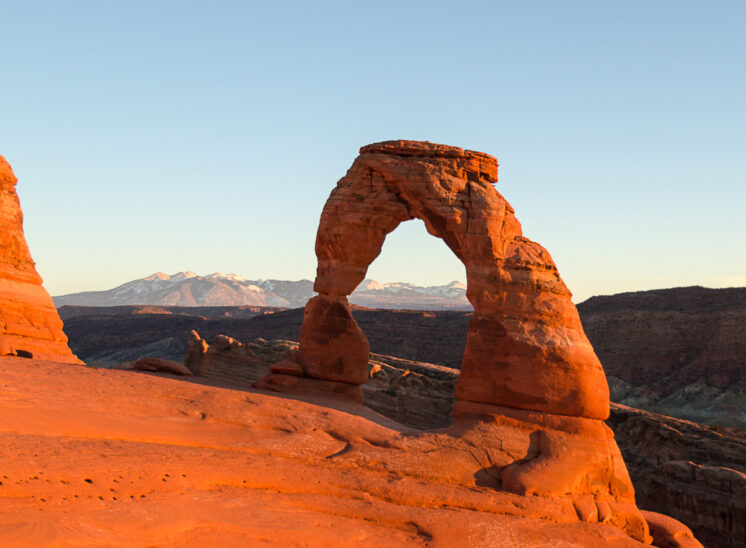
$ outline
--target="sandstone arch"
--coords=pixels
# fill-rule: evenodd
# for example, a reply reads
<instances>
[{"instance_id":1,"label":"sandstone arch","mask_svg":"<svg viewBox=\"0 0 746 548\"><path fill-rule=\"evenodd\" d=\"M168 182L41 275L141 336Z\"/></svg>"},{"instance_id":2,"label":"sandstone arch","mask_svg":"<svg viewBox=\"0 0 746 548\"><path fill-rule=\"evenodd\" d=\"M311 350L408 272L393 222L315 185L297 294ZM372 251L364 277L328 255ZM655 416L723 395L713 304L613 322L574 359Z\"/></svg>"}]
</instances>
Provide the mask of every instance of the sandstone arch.
<instances>
[{"instance_id":1,"label":"sandstone arch","mask_svg":"<svg viewBox=\"0 0 746 548\"><path fill-rule=\"evenodd\" d=\"M475 310L470 323L456 398L461 401L605 420L609 412L608 388L602 367L583 331L576 308L547 250L523 236L512 208L491 184L497 181L497 159L486 154L427 142L390 141L362 147L357 159L332 192L322 212L316 243L318 266L314 289L320 294L308 301L302 326L298 359L307 377L356 385L366 382L369 344L351 315L347 296L361 283L371 262L379 255L385 237L402 222L416 218L423 220L429 233L442 239L467 268L467 295Z\"/></svg>"}]
</instances>

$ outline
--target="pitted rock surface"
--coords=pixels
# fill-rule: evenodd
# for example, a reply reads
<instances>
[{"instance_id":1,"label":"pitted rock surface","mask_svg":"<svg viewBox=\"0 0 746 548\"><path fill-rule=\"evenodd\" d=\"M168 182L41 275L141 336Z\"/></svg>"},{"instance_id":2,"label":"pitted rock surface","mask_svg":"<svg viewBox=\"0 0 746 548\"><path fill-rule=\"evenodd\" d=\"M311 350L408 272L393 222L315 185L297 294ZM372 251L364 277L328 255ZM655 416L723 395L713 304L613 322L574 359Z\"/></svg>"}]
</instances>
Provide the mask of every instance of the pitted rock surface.
<instances>
[{"instance_id":1,"label":"pitted rock surface","mask_svg":"<svg viewBox=\"0 0 746 548\"><path fill-rule=\"evenodd\" d=\"M61 320L51 298L42 285L42 280L35 268L23 231L23 217L15 187L17 180L10 166L4 158L0 155L0 355L11 355L69 363L81 363L68 347Z\"/></svg>"},{"instance_id":2,"label":"pitted rock surface","mask_svg":"<svg viewBox=\"0 0 746 548\"><path fill-rule=\"evenodd\" d=\"M605 419L609 413L608 387L602 367L584 333L574 304L547 250L523 236L512 208L493 186L497 179L497 160L486 154L428 142L391 141L364 146L350 169L333 190L323 210L316 240L318 267L314 289L320 294L307 304L301 335L299 361L309 377L355 384L365 383L368 351L367 342L349 313L348 295L364 280L368 267L379 254L386 236L402 222L416 218L423 220L429 233L442 239L467 268L467 296L474 307L456 393L459 400L580 417Z\"/></svg>"}]
</instances>

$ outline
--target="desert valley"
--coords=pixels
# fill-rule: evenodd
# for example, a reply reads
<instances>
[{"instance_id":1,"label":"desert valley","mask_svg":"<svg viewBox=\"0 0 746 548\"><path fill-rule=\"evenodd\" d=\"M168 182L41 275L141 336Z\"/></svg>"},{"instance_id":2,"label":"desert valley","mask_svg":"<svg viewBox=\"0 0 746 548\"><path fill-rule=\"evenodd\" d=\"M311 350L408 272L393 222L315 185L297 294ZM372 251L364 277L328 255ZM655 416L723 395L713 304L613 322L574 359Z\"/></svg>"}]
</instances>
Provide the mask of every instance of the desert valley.
<instances>
[{"instance_id":1,"label":"desert valley","mask_svg":"<svg viewBox=\"0 0 746 548\"><path fill-rule=\"evenodd\" d=\"M159 274L104 292L51 297L43 288L24 237L15 177L8 163L0 159L0 351L3 469L0 473L0 541L5 546L226 546L230 545L375 546L743 546L746 520L745 345L746 290L693 287L595 297L575 306L546 249L524 237L511 207L495 189L498 162L486 154L426 142L391 141L365 146L324 207L316 241L318 268L315 282L249 281L230 275ZM364 279L387 234L412 217L424 220L430 234L442 238L466 267L468 283L425 288L409 284L382 284Z\"/></svg>"}]
</instances>

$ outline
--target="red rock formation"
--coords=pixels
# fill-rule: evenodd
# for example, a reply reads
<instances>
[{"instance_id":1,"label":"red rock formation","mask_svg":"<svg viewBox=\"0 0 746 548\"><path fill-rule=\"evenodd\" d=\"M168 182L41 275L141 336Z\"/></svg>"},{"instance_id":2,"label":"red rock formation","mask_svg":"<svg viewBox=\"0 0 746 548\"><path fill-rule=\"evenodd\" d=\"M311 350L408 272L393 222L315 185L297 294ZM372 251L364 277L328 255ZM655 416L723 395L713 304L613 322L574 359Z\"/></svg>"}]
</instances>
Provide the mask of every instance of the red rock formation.
<instances>
[{"instance_id":1,"label":"red rock formation","mask_svg":"<svg viewBox=\"0 0 746 548\"><path fill-rule=\"evenodd\" d=\"M394 141L365 146L345 177L340 180L324 207L316 240L318 267L314 288L319 294L306 305L297 360L307 378L273 373L259 380L255 386L282 392L327 392L362 401L363 393L358 387L368 379L369 343L352 316L347 298L364 279L368 268L380 252L385 237L402 222L416 218L423 220L429 233L442 238L467 268L467 296L474 307L455 396L456 431L484 421L501 447L514 447L511 457L485 471L490 486L522 495L555 498L571 497L580 520L612 523L639 541L650 542L646 525L635 505L634 490L612 432L602 421L609 416L609 394L604 372L583 331L579 316L548 252L524 236L510 206L491 184L497 180L497 160L485 154L426 142Z\"/></svg>"},{"instance_id":2,"label":"red rock formation","mask_svg":"<svg viewBox=\"0 0 746 548\"><path fill-rule=\"evenodd\" d=\"M353 384L363 384L367 378L367 365L369 353L369 344L353 317L346 296L322 293L318 296L310 299L305 309L305 314L300 336L302 357L301 362L307 375L313 378Z\"/></svg>"},{"instance_id":3,"label":"red rock formation","mask_svg":"<svg viewBox=\"0 0 746 548\"><path fill-rule=\"evenodd\" d=\"M429 233L441 238L466 266L468 284L467 295L475 310L470 326L456 397L461 400L581 417L605 419L609 412L608 387L600 364L584 333L571 297L546 249L522 236L521 227L511 207L491 184L497 180L497 160L486 154L426 142L392 141L365 146L345 177L340 180L324 207L316 241L318 268L314 289L320 294L308 303L303 324L299 360L309 377L358 384L365 382L368 345L351 316L346 298L364 278L369 265L379 255L385 236L406 220L423 219Z\"/></svg>"},{"instance_id":4,"label":"red rock formation","mask_svg":"<svg viewBox=\"0 0 746 548\"><path fill-rule=\"evenodd\" d=\"M0 155L0 355L15 355L71 363L81 363L70 351L61 321L50 296L42 286L42 280L36 271L23 233L21 208L15 189L17 180L10 166L4 158Z\"/></svg>"},{"instance_id":5,"label":"red rock formation","mask_svg":"<svg viewBox=\"0 0 746 548\"><path fill-rule=\"evenodd\" d=\"M660 548L703 548L703 545L695 538L690 529L680 522L668 516L654 512L646 511L642 511L643 514L650 527L650 531L656 546Z\"/></svg>"}]
</instances>

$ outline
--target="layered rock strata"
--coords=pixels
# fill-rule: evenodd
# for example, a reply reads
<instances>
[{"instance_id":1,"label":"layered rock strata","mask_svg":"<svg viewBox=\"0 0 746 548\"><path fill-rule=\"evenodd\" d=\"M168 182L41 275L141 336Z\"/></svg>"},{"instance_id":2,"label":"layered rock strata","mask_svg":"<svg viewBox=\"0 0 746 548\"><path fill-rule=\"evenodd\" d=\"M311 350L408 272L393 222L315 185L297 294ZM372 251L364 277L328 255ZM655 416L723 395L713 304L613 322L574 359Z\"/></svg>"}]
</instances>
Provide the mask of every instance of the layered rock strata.
<instances>
[{"instance_id":1,"label":"layered rock strata","mask_svg":"<svg viewBox=\"0 0 746 548\"><path fill-rule=\"evenodd\" d=\"M12 355L71 363L81 363L69 349L61 320L51 298L42 285L42 280L37 272L24 236L22 224L23 218L19 200L15 190L17 180L10 166L4 158L0 155L0 355Z\"/></svg>"},{"instance_id":2,"label":"layered rock strata","mask_svg":"<svg viewBox=\"0 0 746 548\"><path fill-rule=\"evenodd\" d=\"M737 548L746 545L746 432L728 428L710 427L613 403L609 424L613 429L635 485L638 503L641 508L667 514L685 522L707 547Z\"/></svg>"},{"instance_id":3,"label":"layered rock strata","mask_svg":"<svg viewBox=\"0 0 746 548\"><path fill-rule=\"evenodd\" d=\"M746 429L746 288L713 289L700 287L683 287L594 297L578 305L584 327L607 373L613 400L633 407L704 423Z\"/></svg>"}]
</instances>

